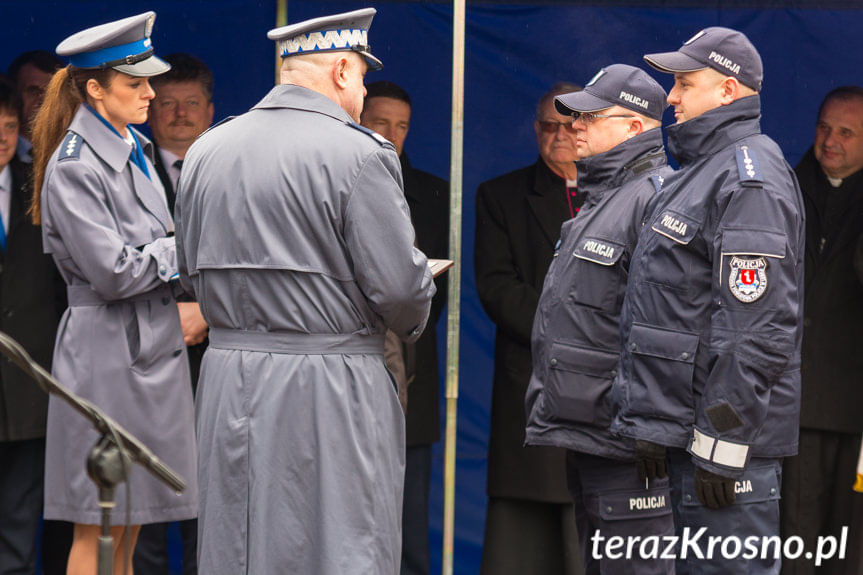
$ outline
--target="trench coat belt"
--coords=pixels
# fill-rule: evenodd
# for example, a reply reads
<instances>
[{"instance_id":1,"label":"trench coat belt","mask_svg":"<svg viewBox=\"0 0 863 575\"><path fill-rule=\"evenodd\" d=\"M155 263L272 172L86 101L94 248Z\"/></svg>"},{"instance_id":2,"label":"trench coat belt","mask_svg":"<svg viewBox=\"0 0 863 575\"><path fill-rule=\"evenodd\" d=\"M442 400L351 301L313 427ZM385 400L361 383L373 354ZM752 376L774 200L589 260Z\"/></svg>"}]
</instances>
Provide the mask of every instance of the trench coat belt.
<instances>
[{"instance_id":1,"label":"trench coat belt","mask_svg":"<svg viewBox=\"0 0 863 575\"><path fill-rule=\"evenodd\" d=\"M93 290L91 286L86 284L82 285L67 285L67 294L69 307L76 307L99 306L113 303L157 300L166 305L175 299L169 284L163 284L150 291L125 298L114 300L107 300Z\"/></svg>"},{"instance_id":2,"label":"trench coat belt","mask_svg":"<svg viewBox=\"0 0 863 575\"><path fill-rule=\"evenodd\" d=\"M221 328L211 328L209 332L209 344L211 348L227 349L298 355L361 354L383 354L384 335L342 334L312 334L292 332L275 332L255 331Z\"/></svg>"}]
</instances>

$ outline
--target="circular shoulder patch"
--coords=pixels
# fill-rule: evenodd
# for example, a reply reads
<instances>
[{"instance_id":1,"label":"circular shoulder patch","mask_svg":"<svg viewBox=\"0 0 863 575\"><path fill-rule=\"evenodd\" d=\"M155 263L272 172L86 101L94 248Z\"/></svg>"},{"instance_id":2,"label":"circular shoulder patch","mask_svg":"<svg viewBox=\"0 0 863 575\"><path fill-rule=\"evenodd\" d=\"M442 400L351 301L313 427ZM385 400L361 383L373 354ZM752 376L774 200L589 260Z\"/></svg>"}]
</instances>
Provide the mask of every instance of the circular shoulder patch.
<instances>
[{"instance_id":1,"label":"circular shoulder patch","mask_svg":"<svg viewBox=\"0 0 863 575\"><path fill-rule=\"evenodd\" d=\"M767 271L767 260L763 257L743 257L733 256L730 261L729 289L736 299L744 303L751 303L759 299L766 291L768 282Z\"/></svg>"}]
</instances>

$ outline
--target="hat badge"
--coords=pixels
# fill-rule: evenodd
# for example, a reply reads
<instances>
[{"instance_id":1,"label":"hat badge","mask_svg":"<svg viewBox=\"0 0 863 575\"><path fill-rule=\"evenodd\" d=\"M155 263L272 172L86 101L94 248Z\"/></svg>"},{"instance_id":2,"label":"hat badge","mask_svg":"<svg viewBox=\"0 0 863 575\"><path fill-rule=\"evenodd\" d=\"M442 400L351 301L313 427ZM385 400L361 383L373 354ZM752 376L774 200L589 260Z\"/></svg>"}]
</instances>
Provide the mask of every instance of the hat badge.
<instances>
[{"instance_id":1,"label":"hat badge","mask_svg":"<svg viewBox=\"0 0 863 575\"><path fill-rule=\"evenodd\" d=\"M154 17L151 15L147 17L145 25L145 37L149 37L151 35L154 23Z\"/></svg>"}]
</instances>

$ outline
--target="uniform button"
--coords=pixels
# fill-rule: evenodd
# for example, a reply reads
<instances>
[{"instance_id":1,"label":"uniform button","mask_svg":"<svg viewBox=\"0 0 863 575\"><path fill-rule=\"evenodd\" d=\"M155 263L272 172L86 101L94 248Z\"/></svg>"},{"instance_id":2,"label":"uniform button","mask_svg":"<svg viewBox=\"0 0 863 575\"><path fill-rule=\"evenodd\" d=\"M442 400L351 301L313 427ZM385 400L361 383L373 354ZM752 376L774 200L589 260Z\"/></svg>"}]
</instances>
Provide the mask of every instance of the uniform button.
<instances>
[{"instance_id":1,"label":"uniform button","mask_svg":"<svg viewBox=\"0 0 863 575\"><path fill-rule=\"evenodd\" d=\"M14 316L15 314L15 310L13 309L6 309L4 312L5 317L10 318Z\"/></svg>"},{"instance_id":2,"label":"uniform button","mask_svg":"<svg viewBox=\"0 0 863 575\"><path fill-rule=\"evenodd\" d=\"M804 317L803 323L804 327L809 327L811 324L811 319L807 317L805 319Z\"/></svg>"},{"instance_id":3,"label":"uniform button","mask_svg":"<svg viewBox=\"0 0 863 575\"><path fill-rule=\"evenodd\" d=\"M167 269L165 265L161 265L159 268L159 273L160 275L164 275L167 273Z\"/></svg>"},{"instance_id":4,"label":"uniform button","mask_svg":"<svg viewBox=\"0 0 863 575\"><path fill-rule=\"evenodd\" d=\"M553 366L557 365L557 359L553 358L550 360L550 364Z\"/></svg>"},{"instance_id":5,"label":"uniform button","mask_svg":"<svg viewBox=\"0 0 863 575\"><path fill-rule=\"evenodd\" d=\"M169 297L166 296L161 299L163 305L168 305L170 302L171 301Z\"/></svg>"},{"instance_id":6,"label":"uniform button","mask_svg":"<svg viewBox=\"0 0 863 575\"><path fill-rule=\"evenodd\" d=\"M683 352L680 357L684 360L688 359L689 355L688 352Z\"/></svg>"},{"instance_id":7,"label":"uniform button","mask_svg":"<svg viewBox=\"0 0 863 575\"><path fill-rule=\"evenodd\" d=\"M612 377L616 377L617 373L617 371L616 370L612 370L610 373L611 378Z\"/></svg>"},{"instance_id":8,"label":"uniform button","mask_svg":"<svg viewBox=\"0 0 863 575\"><path fill-rule=\"evenodd\" d=\"M607 506L606 509L607 512L609 513L613 512L613 507L609 506Z\"/></svg>"},{"instance_id":9,"label":"uniform button","mask_svg":"<svg viewBox=\"0 0 863 575\"><path fill-rule=\"evenodd\" d=\"M631 342L629 348L631 351L636 351L637 349L637 345L635 342Z\"/></svg>"},{"instance_id":10,"label":"uniform button","mask_svg":"<svg viewBox=\"0 0 863 575\"><path fill-rule=\"evenodd\" d=\"M692 498L693 497L689 494L688 493L685 497L685 498L687 502L691 502Z\"/></svg>"},{"instance_id":11,"label":"uniform button","mask_svg":"<svg viewBox=\"0 0 863 575\"><path fill-rule=\"evenodd\" d=\"M770 490L770 494L771 496L776 494L776 488L771 488Z\"/></svg>"}]
</instances>

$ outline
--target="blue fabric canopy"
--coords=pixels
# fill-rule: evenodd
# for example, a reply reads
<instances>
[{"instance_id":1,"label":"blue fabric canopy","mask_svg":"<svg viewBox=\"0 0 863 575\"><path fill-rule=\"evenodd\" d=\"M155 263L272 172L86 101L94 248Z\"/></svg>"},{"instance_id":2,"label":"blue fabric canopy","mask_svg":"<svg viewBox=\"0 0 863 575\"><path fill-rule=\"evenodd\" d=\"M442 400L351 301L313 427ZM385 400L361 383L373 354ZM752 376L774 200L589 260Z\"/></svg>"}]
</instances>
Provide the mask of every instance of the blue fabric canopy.
<instances>
[{"instance_id":1,"label":"blue fabric canopy","mask_svg":"<svg viewBox=\"0 0 863 575\"><path fill-rule=\"evenodd\" d=\"M491 389L494 328L479 304L474 283L473 264L475 190L480 182L535 161L537 153L532 124L537 99L554 82L565 80L584 84L601 66L621 62L644 67L669 89L672 77L652 71L640 60L643 53L673 50L704 26L723 25L744 31L760 51L764 62L763 130L779 143L790 163L795 164L812 143L818 105L826 92L839 85L863 83L863 13L857 2L828 2L812 0L750 2L689 2L472 2L468 4L465 79L463 270L455 563L456 574L478 573L485 512L485 470ZM275 81L275 48L265 35L275 24L276 0L163 0L115 2L104 0L68 0L62 1L4 0L0 66L6 66L20 52L36 48L51 49L73 31L151 9L158 14L152 41L159 56L182 50L203 58L214 71L216 119L243 112L260 99ZM379 10L368 37L373 51L384 62L385 70L368 74L368 80L388 79L405 87L413 101L412 125L405 147L415 167L449 178L452 29L450 2L289 0L288 22L374 5ZM432 503L433 572L439 572L442 513L442 446L435 450ZM440 330L443 361L444 321Z\"/></svg>"}]
</instances>

